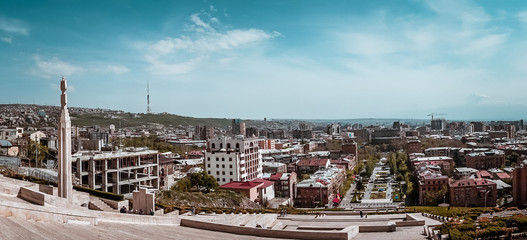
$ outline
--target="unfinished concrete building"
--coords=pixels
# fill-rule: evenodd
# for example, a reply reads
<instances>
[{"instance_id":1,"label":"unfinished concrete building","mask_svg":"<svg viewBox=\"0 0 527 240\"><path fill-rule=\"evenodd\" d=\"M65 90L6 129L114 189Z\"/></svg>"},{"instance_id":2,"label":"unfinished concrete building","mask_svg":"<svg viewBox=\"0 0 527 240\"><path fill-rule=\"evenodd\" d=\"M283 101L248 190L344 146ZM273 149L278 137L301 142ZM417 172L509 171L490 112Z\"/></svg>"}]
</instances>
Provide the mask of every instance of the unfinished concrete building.
<instances>
[{"instance_id":1,"label":"unfinished concrete building","mask_svg":"<svg viewBox=\"0 0 527 240\"><path fill-rule=\"evenodd\" d=\"M139 186L154 189L159 189L159 156L158 151L143 149L128 149L127 151L105 152L79 152L72 156L73 170L81 185L94 189L117 194L125 194L132 193Z\"/></svg>"}]
</instances>

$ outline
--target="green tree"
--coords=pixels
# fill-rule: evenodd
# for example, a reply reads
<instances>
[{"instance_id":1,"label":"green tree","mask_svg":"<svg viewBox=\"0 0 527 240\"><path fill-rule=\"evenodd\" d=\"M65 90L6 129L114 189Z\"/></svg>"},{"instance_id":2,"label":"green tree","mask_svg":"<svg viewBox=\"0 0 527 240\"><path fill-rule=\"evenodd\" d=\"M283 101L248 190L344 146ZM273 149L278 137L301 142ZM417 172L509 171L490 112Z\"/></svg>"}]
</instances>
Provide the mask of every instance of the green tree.
<instances>
[{"instance_id":1,"label":"green tree","mask_svg":"<svg viewBox=\"0 0 527 240\"><path fill-rule=\"evenodd\" d=\"M189 178L188 177L184 177L172 185L171 188L172 191L187 192L191 190L192 184Z\"/></svg>"},{"instance_id":2,"label":"green tree","mask_svg":"<svg viewBox=\"0 0 527 240\"><path fill-rule=\"evenodd\" d=\"M520 158L520 155L518 153L515 152L511 153L512 154L506 156L505 159L505 166L511 166L512 163L517 163L519 158Z\"/></svg>"},{"instance_id":3,"label":"green tree","mask_svg":"<svg viewBox=\"0 0 527 240\"><path fill-rule=\"evenodd\" d=\"M357 165L354 167L352 171L354 175L358 174L363 171L364 167L364 163L361 161L359 161Z\"/></svg>"},{"instance_id":4,"label":"green tree","mask_svg":"<svg viewBox=\"0 0 527 240\"><path fill-rule=\"evenodd\" d=\"M397 173L397 161L396 154L392 152L390 152L390 154L388 156L388 163L390 170L390 174L393 175L396 173Z\"/></svg>"},{"instance_id":5,"label":"green tree","mask_svg":"<svg viewBox=\"0 0 527 240\"><path fill-rule=\"evenodd\" d=\"M367 159L366 164L366 176L369 177L372 175L375 165L375 161L374 157L371 157L371 156Z\"/></svg>"},{"instance_id":6,"label":"green tree","mask_svg":"<svg viewBox=\"0 0 527 240\"><path fill-rule=\"evenodd\" d=\"M31 163L35 163L35 159L37 159L37 162L36 167L42 167L42 164L43 160L47 159L48 151L48 147L39 143L34 141L30 141L28 149L27 156L31 161Z\"/></svg>"},{"instance_id":7,"label":"green tree","mask_svg":"<svg viewBox=\"0 0 527 240\"><path fill-rule=\"evenodd\" d=\"M218 184L216 180L213 176L209 175L204 171L197 173L193 173L190 177L190 181L192 186L194 186L200 191L204 190L205 192L209 192L218 188Z\"/></svg>"},{"instance_id":8,"label":"green tree","mask_svg":"<svg viewBox=\"0 0 527 240\"><path fill-rule=\"evenodd\" d=\"M360 180L358 180L356 184L356 190L362 191L363 189L364 191L364 186L362 181Z\"/></svg>"},{"instance_id":9,"label":"green tree","mask_svg":"<svg viewBox=\"0 0 527 240\"><path fill-rule=\"evenodd\" d=\"M424 204L427 205L431 205L435 206L443 202L444 199L448 190L446 186L447 185L443 185L441 189L437 191L430 191L425 193L424 198Z\"/></svg>"}]
</instances>

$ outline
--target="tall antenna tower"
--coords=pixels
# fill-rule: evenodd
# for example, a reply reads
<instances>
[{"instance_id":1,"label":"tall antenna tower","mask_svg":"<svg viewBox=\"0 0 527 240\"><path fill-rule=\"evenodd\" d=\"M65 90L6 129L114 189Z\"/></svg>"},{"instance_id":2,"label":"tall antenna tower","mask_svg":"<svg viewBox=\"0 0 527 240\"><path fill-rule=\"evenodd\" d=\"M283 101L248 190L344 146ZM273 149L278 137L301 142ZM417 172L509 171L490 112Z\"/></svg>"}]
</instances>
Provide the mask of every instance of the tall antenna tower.
<instances>
[{"instance_id":1,"label":"tall antenna tower","mask_svg":"<svg viewBox=\"0 0 527 240\"><path fill-rule=\"evenodd\" d=\"M149 80L147 80L147 114L150 114L151 112L149 97Z\"/></svg>"}]
</instances>

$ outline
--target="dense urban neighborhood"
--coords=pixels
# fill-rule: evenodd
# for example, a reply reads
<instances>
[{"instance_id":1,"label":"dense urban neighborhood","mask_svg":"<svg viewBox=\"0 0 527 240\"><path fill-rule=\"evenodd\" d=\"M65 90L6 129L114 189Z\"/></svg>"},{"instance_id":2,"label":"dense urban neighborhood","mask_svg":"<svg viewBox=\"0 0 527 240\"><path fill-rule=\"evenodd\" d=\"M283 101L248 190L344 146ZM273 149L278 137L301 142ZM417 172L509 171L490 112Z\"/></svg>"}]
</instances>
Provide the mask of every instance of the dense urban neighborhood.
<instances>
[{"instance_id":1,"label":"dense urban neighborhood","mask_svg":"<svg viewBox=\"0 0 527 240\"><path fill-rule=\"evenodd\" d=\"M239 193L261 206L269 207L288 206L299 208L366 208L377 203L388 209L408 205L434 206L443 205L465 207L525 207L527 200L527 170L526 166L527 136L523 121L463 122L440 118L408 124L396 120L390 124L338 123L324 123L295 120L277 120L246 121L234 118L225 126L162 124L153 122L143 125L124 127L115 124L83 126L76 125L73 117L72 136L72 169L75 183L83 187L116 194L130 194L139 187L145 187L154 192L169 190L184 183L195 174L203 174L215 187L207 190L224 189ZM30 173L50 179L56 178L57 158L57 128L58 108L51 106L25 105L1 105L0 112L1 164L31 169ZM137 114L114 110L73 108L72 116L110 119L143 118L147 114ZM202 190L194 185L187 189Z\"/></svg>"}]
</instances>

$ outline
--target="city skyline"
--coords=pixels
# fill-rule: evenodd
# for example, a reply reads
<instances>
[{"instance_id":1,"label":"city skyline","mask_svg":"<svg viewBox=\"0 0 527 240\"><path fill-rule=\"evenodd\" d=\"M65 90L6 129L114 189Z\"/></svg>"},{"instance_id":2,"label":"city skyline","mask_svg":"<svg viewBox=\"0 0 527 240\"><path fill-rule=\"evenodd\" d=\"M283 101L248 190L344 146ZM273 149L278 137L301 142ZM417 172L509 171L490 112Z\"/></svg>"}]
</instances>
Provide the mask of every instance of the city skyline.
<instances>
[{"instance_id":1,"label":"city skyline","mask_svg":"<svg viewBox=\"0 0 527 240\"><path fill-rule=\"evenodd\" d=\"M58 87L62 74L68 79L70 106L75 107L99 107L135 112L146 112L146 81L150 81L150 104L153 112L167 112L185 116L256 119L327 119L390 118L427 119L428 113L445 113L448 119L514 120L526 118L527 108L522 90L527 88L522 63L527 57L527 8L520 1L501 3L490 1L412 1L379 3L356 1L335 1L323 3L312 1L274 1L256 2L234 1L165 1L154 4L138 1L86 2L80 1L62 2L2 1L0 5L0 66L2 81L1 104L26 103L56 105L59 94Z\"/></svg>"}]
</instances>

